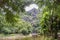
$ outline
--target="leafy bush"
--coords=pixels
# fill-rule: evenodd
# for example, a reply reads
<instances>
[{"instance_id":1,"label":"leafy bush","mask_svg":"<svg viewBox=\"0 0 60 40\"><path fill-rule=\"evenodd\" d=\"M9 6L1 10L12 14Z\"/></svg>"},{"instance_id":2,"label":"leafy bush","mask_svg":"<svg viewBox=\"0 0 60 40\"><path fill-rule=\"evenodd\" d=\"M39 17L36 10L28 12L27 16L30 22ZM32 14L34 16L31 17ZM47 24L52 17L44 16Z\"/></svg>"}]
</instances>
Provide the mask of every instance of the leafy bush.
<instances>
[{"instance_id":1,"label":"leafy bush","mask_svg":"<svg viewBox=\"0 0 60 40\"><path fill-rule=\"evenodd\" d=\"M20 27L18 32L23 34L27 34L31 33L33 28L32 27L31 23L23 21L22 21L18 24L20 24Z\"/></svg>"},{"instance_id":2,"label":"leafy bush","mask_svg":"<svg viewBox=\"0 0 60 40\"><path fill-rule=\"evenodd\" d=\"M17 17L13 18L16 20L17 20L17 22L13 22L12 20L12 23L6 22L5 17L5 16L0 15L0 33L8 34L13 33L21 33L25 34L23 33L28 34L32 32L32 27L31 23L27 22L26 22L23 20Z\"/></svg>"}]
</instances>

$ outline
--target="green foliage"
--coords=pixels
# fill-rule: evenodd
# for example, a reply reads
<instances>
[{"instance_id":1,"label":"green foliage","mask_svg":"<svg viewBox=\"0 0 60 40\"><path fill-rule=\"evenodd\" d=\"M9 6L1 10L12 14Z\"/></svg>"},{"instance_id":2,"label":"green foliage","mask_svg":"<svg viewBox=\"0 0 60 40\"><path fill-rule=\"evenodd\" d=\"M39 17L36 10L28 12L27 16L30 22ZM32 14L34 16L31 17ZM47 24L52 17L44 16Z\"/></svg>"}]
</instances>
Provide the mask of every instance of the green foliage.
<instances>
[{"instance_id":1,"label":"green foliage","mask_svg":"<svg viewBox=\"0 0 60 40\"><path fill-rule=\"evenodd\" d=\"M19 1L15 0L1 0L0 2L0 11L3 12L6 12L5 16L6 14L5 18L6 16L6 21L11 22L15 22L16 21L14 17L16 16L12 13L15 12L17 13L24 12L24 8L23 10L24 6L24 1L22 0L17 0ZM2 11L1 10L3 9L3 11Z\"/></svg>"},{"instance_id":2,"label":"green foliage","mask_svg":"<svg viewBox=\"0 0 60 40\"><path fill-rule=\"evenodd\" d=\"M9 12L9 13L6 14L6 21L9 22L16 22L18 20L15 20L15 15Z\"/></svg>"},{"instance_id":3,"label":"green foliage","mask_svg":"<svg viewBox=\"0 0 60 40\"><path fill-rule=\"evenodd\" d=\"M40 22L40 27L37 28L39 29L37 29L40 34L46 34L48 31L49 26L48 28L49 24L49 12L45 12L44 14L43 12L43 16L39 19L41 19Z\"/></svg>"},{"instance_id":4,"label":"green foliage","mask_svg":"<svg viewBox=\"0 0 60 40\"><path fill-rule=\"evenodd\" d=\"M19 26L21 26L18 32L23 33L23 34L28 34L32 32L32 29L33 29L31 23L22 21L19 23ZM20 25L21 24L21 25Z\"/></svg>"},{"instance_id":5,"label":"green foliage","mask_svg":"<svg viewBox=\"0 0 60 40\"><path fill-rule=\"evenodd\" d=\"M24 6L26 5L25 2L27 1L23 0L3 0L1 1L0 2L0 12L2 12L2 13L3 14L3 12L6 12L6 13L7 14L3 15L1 15L0 13L0 31L2 33L8 34L7 33L9 34L10 33L23 33L24 35L27 34L31 33L33 28L31 24L32 23L26 22L20 18L21 14L23 17L25 15L24 12ZM49 32L55 32L53 33L57 32L56 29L57 31L56 27L57 29L57 24L59 29L60 23L60 4L59 6L60 2L59 4L60 1L58 0L36 0L35 3L37 3L40 8L44 6L45 8L43 10L41 15L37 15L40 16L42 15L42 17L39 17L40 23L41 24L37 23L38 24L40 24L37 26L40 26L36 28L37 31L42 34L47 34ZM14 14L15 11L17 14ZM21 13L20 15L18 14ZM28 1L28 3L29 3L29 2ZM23 15L22 14L23 12Z\"/></svg>"},{"instance_id":6,"label":"green foliage","mask_svg":"<svg viewBox=\"0 0 60 40\"><path fill-rule=\"evenodd\" d=\"M58 6L59 7L58 3L57 5L55 0L52 4L51 2L50 5L46 5L44 10L43 11L43 15L41 19L40 24L41 28L40 29L40 33L47 34L48 36L48 34L53 35L54 33L54 37L57 38L58 29L60 25L60 23L59 25L60 21L59 22L60 19L60 18L59 14L60 16L59 12L60 14L59 10ZM47 2L47 4L48 4L48 3ZM45 11L45 9L46 9L46 10ZM51 33L52 34L50 34L50 33Z\"/></svg>"},{"instance_id":7,"label":"green foliage","mask_svg":"<svg viewBox=\"0 0 60 40\"><path fill-rule=\"evenodd\" d=\"M10 20L8 23L5 19L5 16L1 15L0 16L0 33L8 34L15 33L22 33L24 30L26 34L27 32L28 34L32 32L32 26L29 22L25 22L25 21L19 18L18 17L18 16L14 19L18 21L15 23L16 22L12 23L14 22L10 23ZM11 18L10 19L11 21Z\"/></svg>"}]
</instances>

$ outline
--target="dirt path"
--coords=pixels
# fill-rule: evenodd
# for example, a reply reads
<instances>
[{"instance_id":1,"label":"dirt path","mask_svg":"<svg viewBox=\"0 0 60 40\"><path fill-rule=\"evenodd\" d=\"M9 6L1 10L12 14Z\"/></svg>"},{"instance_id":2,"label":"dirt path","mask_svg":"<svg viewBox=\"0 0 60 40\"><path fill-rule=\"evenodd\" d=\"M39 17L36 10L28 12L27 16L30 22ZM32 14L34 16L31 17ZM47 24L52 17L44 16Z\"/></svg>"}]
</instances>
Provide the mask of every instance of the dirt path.
<instances>
[{"instance_id":1,"label":"dirt path","mask_svg":"<svg viewBox=\"0 0 60 40\"><path fill-rule=\"evenodd\" d=\"M13 40L18 39L25 38L25 36L16 35L14 36L4 37L0 37L0 40Z\"/></svg>"},{"instance_id":2,"label":"dirt path","mask_svg":"<svg viewBox=\"0 0 60 40\"><path fill-rule=\"evenodd\" d=\"M17 39L21 40L22 38L29 37L33 37L30 35L26 35L28 36L18 35L20 34L12 36L0 37L0 40L19 40Z\"/></svg>"},{"instance_id":3,"label":"dirt path","mask_svg":"<svg viewBox=\"0 0 60 40\"><path fill-rule=\"evenodd\" d=\"M9 36L4 37L6 36L2 37L0 37L0 40L20 40L27 37L36 37L31 35L23 36L25 35L15 34L17 35ZM58 39L59 40L60 40L60 35Z\"/></svg>"}]
</instances>

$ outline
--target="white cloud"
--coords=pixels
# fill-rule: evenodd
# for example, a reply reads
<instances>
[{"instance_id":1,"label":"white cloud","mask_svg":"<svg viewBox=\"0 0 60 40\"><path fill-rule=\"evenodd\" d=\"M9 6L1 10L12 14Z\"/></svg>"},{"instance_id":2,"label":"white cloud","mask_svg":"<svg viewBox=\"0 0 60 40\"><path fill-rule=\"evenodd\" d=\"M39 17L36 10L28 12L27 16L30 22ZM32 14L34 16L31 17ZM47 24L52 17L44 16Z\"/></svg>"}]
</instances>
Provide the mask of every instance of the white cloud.
<instances>
[{"instance_id":1,"label":"white cloud","mask_svg":"<svg viewBox=\"0 0 60 40\"><path fill-rule=\"evenodd\" d=\"M33 9L33 8L38 9L38 5L36 4L30 4L29 6L25 6L24 10L25 8L25 11L29 11Z\"/></svg>"}]
</instances>

